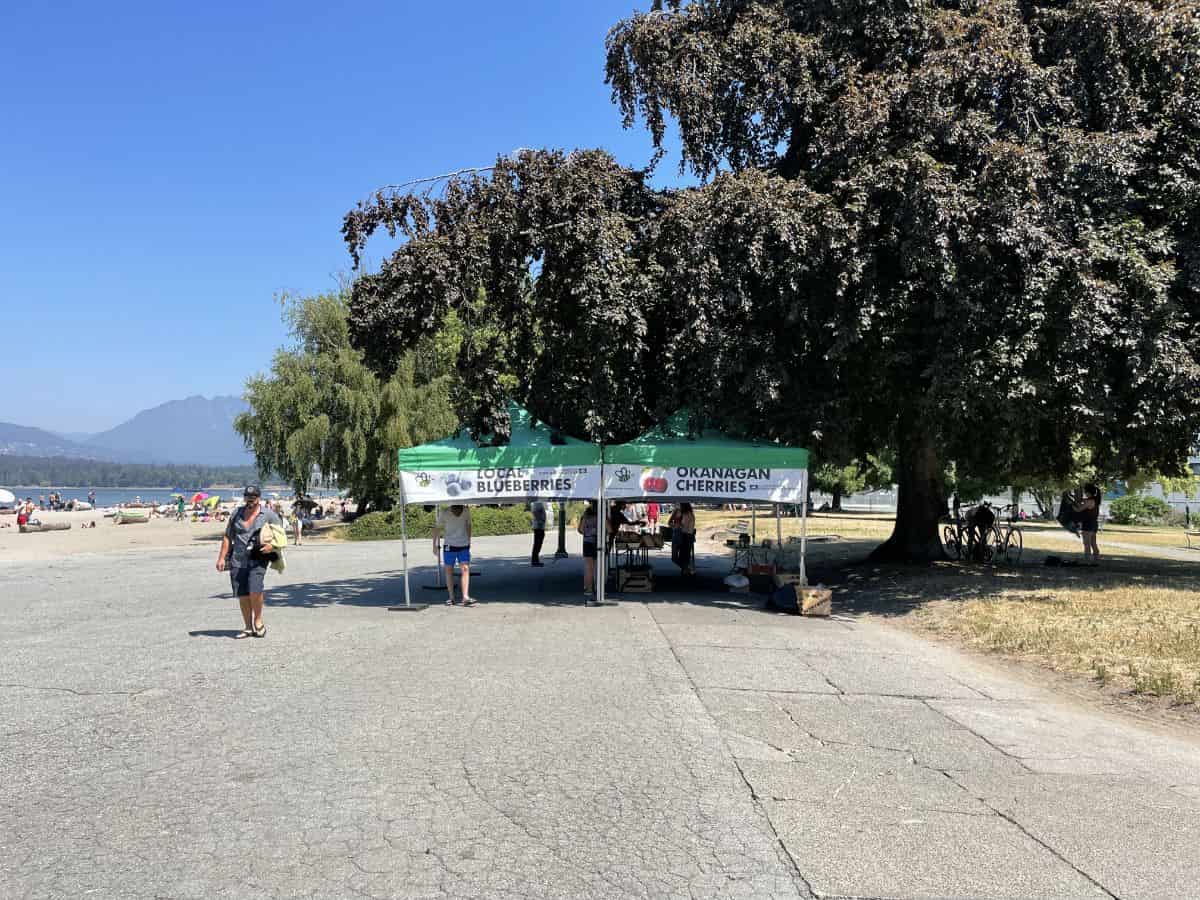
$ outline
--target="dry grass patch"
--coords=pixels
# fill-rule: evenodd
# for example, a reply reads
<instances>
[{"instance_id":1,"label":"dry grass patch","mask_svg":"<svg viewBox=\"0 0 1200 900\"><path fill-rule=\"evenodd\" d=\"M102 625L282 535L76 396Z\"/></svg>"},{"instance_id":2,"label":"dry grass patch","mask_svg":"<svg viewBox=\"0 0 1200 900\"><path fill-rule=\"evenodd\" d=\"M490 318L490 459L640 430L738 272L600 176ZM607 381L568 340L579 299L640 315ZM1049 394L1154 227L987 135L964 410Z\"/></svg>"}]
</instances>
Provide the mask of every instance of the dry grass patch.
<instances>
[{"instance_id":1,"label":"dry grass patch","mask_svg":"<svg viewBox=\"0 0 1200 900\"><path fill-rule=\"evenodd\" d=\"M934 600L913 612L913 619L923 627L940 634L951 635L987 651L1038 662L1056 670L1087 675L1106 685L1113 684L1135 693L1165 698L1177 704L1195 704L1200 698L1200 584L1189 578L1186 583L1134 584L1109 583L1086 587L1050 587L1033 590L1004 590L992 596L955 602Z\"/></svg>"}]
</instances>

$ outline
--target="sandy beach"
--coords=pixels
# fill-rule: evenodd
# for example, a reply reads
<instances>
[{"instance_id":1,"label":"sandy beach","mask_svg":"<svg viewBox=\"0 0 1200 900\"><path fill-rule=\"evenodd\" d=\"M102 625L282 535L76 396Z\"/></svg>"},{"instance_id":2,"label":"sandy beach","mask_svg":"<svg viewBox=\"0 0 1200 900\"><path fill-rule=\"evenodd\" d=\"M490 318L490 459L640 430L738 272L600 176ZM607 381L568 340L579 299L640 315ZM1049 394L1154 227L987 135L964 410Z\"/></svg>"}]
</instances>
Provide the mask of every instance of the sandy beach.
<instances>
[{"instance_id":1,"label":"sandy beach","mask_svg":"<svg viewBox=\"0 0 1200 900\"><path fill-rule=\"evenodd\" d=\"M16 515L0 515L0 562L50 560L83 553L102 553L135 549L181 547L204 542L212 546L214 555L225 526L216 522L178 522L172 517L159 517L143 524L117 525L101 511L61 512L38 511L36 515L43 523L71 522L71 530L21 534L16 524ZM319 541L321 532L336 523L332 520L324 520L314 536ZM95 528L83 527L94 521ZM305 541L310 539L306 532Z\"/></svg>"}]
</instances>

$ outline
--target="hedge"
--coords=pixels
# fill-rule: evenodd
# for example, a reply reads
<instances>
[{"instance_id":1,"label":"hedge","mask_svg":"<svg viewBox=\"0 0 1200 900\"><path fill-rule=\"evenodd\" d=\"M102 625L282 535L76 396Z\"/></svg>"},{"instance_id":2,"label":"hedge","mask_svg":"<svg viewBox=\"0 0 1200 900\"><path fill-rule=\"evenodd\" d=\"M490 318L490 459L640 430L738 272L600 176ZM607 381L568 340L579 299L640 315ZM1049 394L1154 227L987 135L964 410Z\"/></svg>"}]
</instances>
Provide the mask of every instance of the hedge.
<instances>
[{"instance_id":1,"label":"hedge","mask_svg":"<svg viewBox=\"0 0 1200 900\"><path fill-rule=\"evenodd\" d=\"M1171 508L1166 501L1156 497L1128 494L1110 502L1110 520L1116 524L1157 524L1163 522Z\"/></svg>"},{"instance_id":2,"label":"hedge","mask_svg":"<svg viewBox=\"0 0 1200 900\"><path fill-rule=\"evenodd\" d=\"M531 531L531 517L529 512L519 505L499 508L481 506L472 508L472 533L475 537L494 535L523 534ZM357 518L347 527L346 537L351 540L392 540L401 538L400 511L396 509L385 512L373 512ZM431 538L436 513L419 506L408 506L405 511L407 536L411 538Z\"/></svg>"}]
</instances>

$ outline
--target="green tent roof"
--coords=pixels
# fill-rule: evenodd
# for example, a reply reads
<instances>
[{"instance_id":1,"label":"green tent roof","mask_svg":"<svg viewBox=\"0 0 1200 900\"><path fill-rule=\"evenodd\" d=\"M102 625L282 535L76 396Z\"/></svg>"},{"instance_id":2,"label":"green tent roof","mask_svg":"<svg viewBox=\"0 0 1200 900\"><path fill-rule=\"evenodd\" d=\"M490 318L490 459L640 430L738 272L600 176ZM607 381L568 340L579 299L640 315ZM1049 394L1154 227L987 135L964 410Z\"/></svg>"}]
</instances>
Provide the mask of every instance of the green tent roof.
<instances>
[{"instance_id":1,"label":"green tent roof","mask_svg":"<svg viewBox=\"0 0 1200 900\"><path fill-rule=\"evenodd\" d=\"M604 463L662 467L750 467L808 469L808 450L776 444L737 440L715 430L704 430L698 434L689 434L689 413L681 410L642 435L624 444L604 447Z\"/></svg>"},{"instance_id":2,"label":"green tent roof","mask_svg":"<svg viewBox=\"0 0 1200 900\"><path fill-rule=\"evenodd\" d=\"M509 402L508 409L512 425L509 443L492 447L487 439L476 443L465 428L453 437L399 451L399 466L402 471L578 466L600 465L600 451L598 446L575 438L563 437L564 443L555 444L550 441L554 430L543 423L535 422L528 410L514 402Z\"/></svg>"}]
</instances>

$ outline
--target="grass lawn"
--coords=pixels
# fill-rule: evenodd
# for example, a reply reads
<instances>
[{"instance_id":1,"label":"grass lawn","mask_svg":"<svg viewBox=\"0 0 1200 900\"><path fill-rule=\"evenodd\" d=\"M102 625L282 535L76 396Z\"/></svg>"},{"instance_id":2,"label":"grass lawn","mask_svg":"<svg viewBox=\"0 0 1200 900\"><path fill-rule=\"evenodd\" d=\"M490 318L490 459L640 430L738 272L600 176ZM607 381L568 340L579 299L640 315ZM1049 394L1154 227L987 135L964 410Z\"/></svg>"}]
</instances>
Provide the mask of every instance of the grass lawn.
<instances>
[{"instance_id":1,"label":"grass lawn","mask_svg":"<svg viewBox=\"0 0 1200 900\"><path fill-rule=\"evenodd\" d=\"M1055 524L1021 523L1026 551L1017 567L987 566L948 562L925 567L878 566L863 562L870 550L891 533L893 520L884 514L816 514L809 519L809 536L838 534L839 540L810 544L810 573L837 583L838 603L853 614L897 616L906 625L947 637L972 648L1088 678L1111 690L1161 698L1169 704L1200 704L1200 550L1191 560L1162 557L1161 548L1186 547L1182 529L1108 525L1098 539L1105 561L1101 568L1044 566L1047 554L1077 560L1081 545ZM698 529L704 537L749 519L748 514L698 510ZM758 518L758 540L775 537L775 523L769 512ZM784 537L799 533L798 519L783 519ZM1105 550L1105 541L1137 546Z\"/></svg>"}]
</instances>

